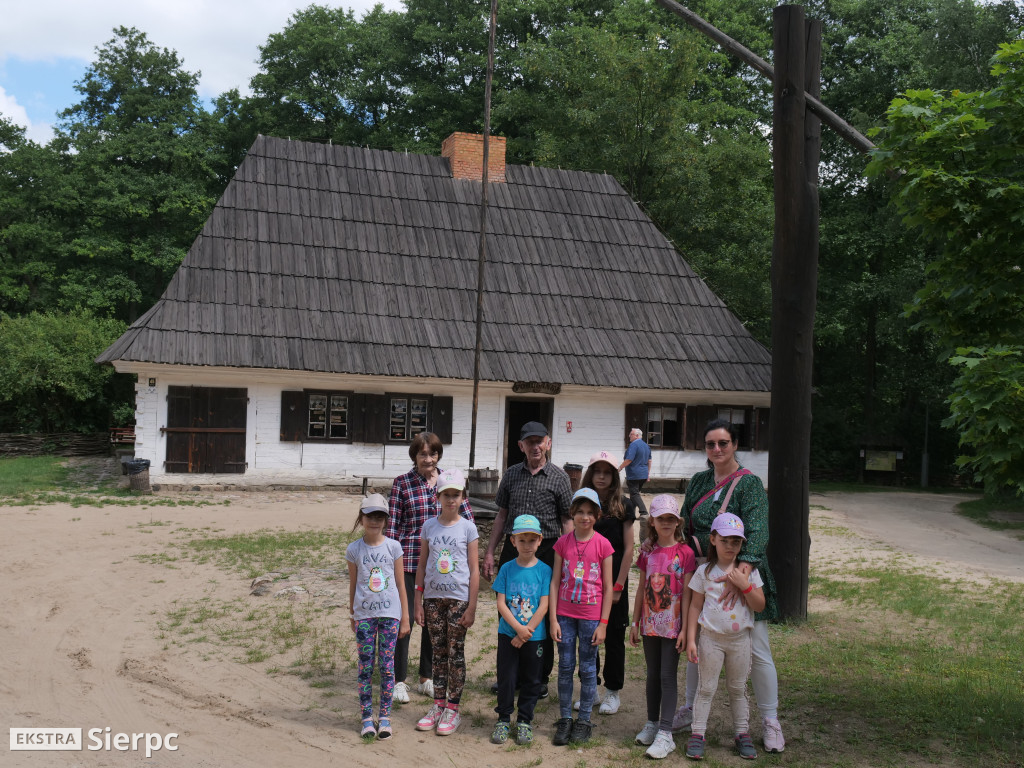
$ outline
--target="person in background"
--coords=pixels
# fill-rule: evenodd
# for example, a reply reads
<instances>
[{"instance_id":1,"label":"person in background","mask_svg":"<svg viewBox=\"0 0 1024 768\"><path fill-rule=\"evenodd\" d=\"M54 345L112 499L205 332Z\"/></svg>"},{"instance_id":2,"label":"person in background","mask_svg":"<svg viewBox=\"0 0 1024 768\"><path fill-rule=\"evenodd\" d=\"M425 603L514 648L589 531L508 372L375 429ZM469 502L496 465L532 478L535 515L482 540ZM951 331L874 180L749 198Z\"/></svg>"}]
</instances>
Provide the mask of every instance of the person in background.
<instances>
[{"instance_id":1,"label":"person in background","mask_svg":"<svg viewBox=\"0 0 1024 768\"><path fill-rule=\"evenodd\" d=\"M436 434L424 432L415 436L409 448L409 455L414 464L412 470L394 479L389 500L390 517L386 531L386 536L399 542L403 548L404 585L410 610L414 603L415 574L418 566L422 528L425 521L438 515L436 482L441 470L438 465L443 454L443 446ZM398 640L396 648L394 702L409 703L409 687L407 681L410 634ZM432 679L432 648L428 631L424 626L421 631L418 692L432 699L434 695ZM473 516L468 500L463 499L459 514L472 522Z\"/></svg>"},{"instance_id":2,"label":"person in background","mask_svg":"<svg viewBox=\"0 0 1024 768\"><path fill-rule=\"evenodd\" d=\"M629 434L630 443L625 453L624 459L618 467L620 471L624 469L630 498L641 516L646 515L647 511L641 493L643 486L649 478L652 462L652 455L650 447L642 438L642 431L638 428L633 428Z\"/></svg>"}]
</instances>

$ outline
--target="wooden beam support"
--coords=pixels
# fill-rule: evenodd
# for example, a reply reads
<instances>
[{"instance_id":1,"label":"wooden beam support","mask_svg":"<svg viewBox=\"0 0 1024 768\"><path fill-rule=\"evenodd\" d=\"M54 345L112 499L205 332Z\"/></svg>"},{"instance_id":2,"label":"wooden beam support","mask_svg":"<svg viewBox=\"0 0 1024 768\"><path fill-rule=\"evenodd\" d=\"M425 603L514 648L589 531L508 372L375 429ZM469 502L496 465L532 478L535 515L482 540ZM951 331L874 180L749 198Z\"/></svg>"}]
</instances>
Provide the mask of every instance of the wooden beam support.
<instances>
[{"instance_id":1,"label":"wooden beam support","mask_svg":"<svg viewBox=\"0 0 1024 768\"><path fill-rule=\"evenodd\" d=\"M657 0L658 4L681 18L693 27L720 45L724 50L755 69L771 81L775 81L775 72L772 66L763 59L685 7L674 0ZM805 90L804 99L807 108L834 130L848 143L859 151L867 153L874 148L874 144L867 138L820 101L820 87L810 92Z\"/></svg>"}]
</instances>

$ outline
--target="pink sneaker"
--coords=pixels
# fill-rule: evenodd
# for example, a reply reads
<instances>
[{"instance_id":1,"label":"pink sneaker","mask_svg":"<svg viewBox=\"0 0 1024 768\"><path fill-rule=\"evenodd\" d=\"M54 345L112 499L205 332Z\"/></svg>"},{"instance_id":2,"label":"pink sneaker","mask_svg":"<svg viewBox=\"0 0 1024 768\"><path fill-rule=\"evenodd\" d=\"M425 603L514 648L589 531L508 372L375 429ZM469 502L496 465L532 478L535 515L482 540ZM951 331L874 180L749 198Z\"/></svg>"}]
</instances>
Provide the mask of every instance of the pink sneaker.
<instances>
[{"instance_id":1,"label":"pink sneaker","mask_svg":"<svg viewBox=\"0 0 1024 768\"><path fill-rule=\"evenodd\" d=\"M442 736L451 735L457 730L461 723L461 717L457 709L446 708L443 712L439 723L437 727L437 735Z\"/></svg>"},{"instance_id":2,"label":"pink sneaker","mask_svg":"<svg viewBox=\"0 0 1024 768\"><path fill-rule=\"evenodd\" d=\"M420 731L429 731L434 729L442 719L443 713L448 711L436 703L434 703L426 715L419 720L416 725L416 729Z\"/></svg>"}]
</instances>

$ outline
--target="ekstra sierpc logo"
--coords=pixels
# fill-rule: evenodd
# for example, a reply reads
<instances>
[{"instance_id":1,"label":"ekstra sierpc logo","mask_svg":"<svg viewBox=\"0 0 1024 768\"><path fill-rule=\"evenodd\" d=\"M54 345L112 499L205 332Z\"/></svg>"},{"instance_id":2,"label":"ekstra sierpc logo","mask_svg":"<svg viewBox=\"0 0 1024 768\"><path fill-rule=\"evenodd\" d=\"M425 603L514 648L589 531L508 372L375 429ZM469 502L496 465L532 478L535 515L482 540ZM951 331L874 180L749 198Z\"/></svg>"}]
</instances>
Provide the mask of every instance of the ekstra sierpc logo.
<instances>
[{"instance_id":1,"label":"ekstra sierpc logo","mask_svg":"<svg viewBox=\"0 0 1024 768\"><path fill-rule=\"evenodd\" d=\"M145 752L145 758L151 758L153 753L161 750L176 751L178 734L142 733L116 733L108 726L104 728L93 728L88 730L83 741L83 728L10 728L10 751L120 751Z\"/></svg>"}]
</instances>

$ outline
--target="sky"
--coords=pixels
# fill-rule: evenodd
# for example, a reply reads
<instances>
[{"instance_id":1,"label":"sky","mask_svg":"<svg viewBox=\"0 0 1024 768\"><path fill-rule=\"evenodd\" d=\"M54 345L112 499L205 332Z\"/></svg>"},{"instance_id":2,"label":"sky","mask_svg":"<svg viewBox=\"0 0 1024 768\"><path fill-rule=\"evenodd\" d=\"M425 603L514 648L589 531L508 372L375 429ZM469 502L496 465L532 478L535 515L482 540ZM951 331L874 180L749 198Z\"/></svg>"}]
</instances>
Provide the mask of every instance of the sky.
<instances>
[{"instance_id":1,"label":"sky","mask_svg":"<svg viewBox=\"0 0 1024 768\"><path fill-rule=\"evenodd\" d=\"M49 140L59 112L77 102L79 95L74 88L94 59L96 50L112 38L114 27L137 27L155 46L175 50L187 71L202 73L199 88L201 98L211 99L235 86L247 94L249 80L257 72L258 49L272 33L282 31L295 11L310 6L314 0L88 0L0 0L0 114L27 129L27 137L42 144ZM375 4L372 0L317 0L317 4L352 9L358 19ZM381 0L386 9L401 10L400 0Z\"/></svg>"}]
</instances>

